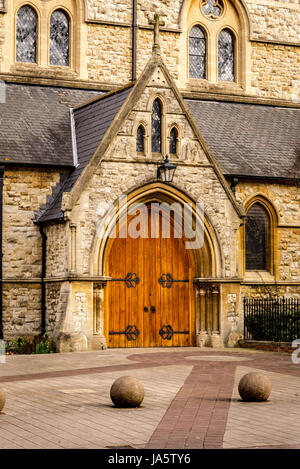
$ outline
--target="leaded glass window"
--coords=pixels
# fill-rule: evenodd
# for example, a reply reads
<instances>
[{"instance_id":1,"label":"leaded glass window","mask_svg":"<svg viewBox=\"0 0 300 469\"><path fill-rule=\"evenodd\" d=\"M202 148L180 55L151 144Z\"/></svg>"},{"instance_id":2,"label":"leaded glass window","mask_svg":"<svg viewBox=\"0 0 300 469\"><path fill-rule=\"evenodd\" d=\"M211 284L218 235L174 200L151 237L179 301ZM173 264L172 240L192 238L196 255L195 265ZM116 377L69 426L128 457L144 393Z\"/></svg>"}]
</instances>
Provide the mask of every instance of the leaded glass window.
<instances>
[{"instance_id":1,"label":"leaded glass window","mask_svg":"<svg viewBox=\"0 0 300 469\"><path fill-rule=\"evenodd\" d=\"M223 3L222 0L202 0L202 5L201 9L204 15L210 18L218 18L222 13L224 9Z\"/></svg>"},{"instance_id":2,"label":"leaded glass window","mask_svg":"<svg viewBox=\"0 0 300 469\"><path fill-rule=\"evenodd\" d=\"M68 15L64 11L59 9L53 12L50 19L50 65L68 66L69 64L70 35L70 25Z\"/></svg>"},{"instance_id":3,"label":"leaded glass window","mask_svg":"<svg viewBox=\"0 0 300 469\"><path fill-rule=\"evenodd\" d=\"M198 26L194 26L191 30L189 36L189 78L195 78L206 79L206 36L203 30Z\"/></svg>"},{"instance_id":4,"label":"leaded glass window","mask_svg":"<svg viewBox=\"0 0 300 469\"><path fill-rule=\"evenodd\" d=\"M143 126L141 125L140 125L137 130L137 134L136 149L137 152L144 152L144 143L145 131Z\"/></svg>"},{"instance_id":5,"label":"leaded glass window","mask_svg":"<svg viewBox=\"0 0 300 469\"><path fill-rule=\"evenodd\" d=\"M171 130L170 135L170 140L169 153L171 154L175 154L177 153L177 149L178 133L176 128L174 126Z\"/></svg>"},{"instance_id":6,"label":"leaded glass window","mask_svg":"<svg viewBox=\"0 0 300 469\"><path fill-rule=\"evenodd\" d=\"M246 234L245 238L246 248L246 270L267 270L267 264L269 228L269 218L266 211L259 203L255 203L249 210L246 216Z\"/></svg>"},{"instance_id":7,"label":"leaded glass window","mask_svg":"<svg viewBox=\"0 0 300 469\"><path fill-rule=\"evenodd\" d=\"M16 24L16 61L21 62L36 63L37 36L37 15L35 11L32 7L28 5L24 5L18 10Z\"/></svg>"},{"instance_id":8,"label":"leaded glass window","mask_svg":"<svg viewBox=\"0 0 300 469\"><path fill-rule=\"evenodd\" d=\"M220 32L218 40L218 79L221 81L234 81L235 77L234 76L234 35L229 29L225 29Z\"/></svg>"},{"instance_id":9,"label":"leaded glass window","mask_svg":"<svg viewBox=\"0 0 300 469\"><path fill-rule=\"evenodd\" d=\"M162 131L162 107L161 103L159 99L155 99L152 110L152 152L157 153L161 153Z\"/></svg>"}]
</instances>

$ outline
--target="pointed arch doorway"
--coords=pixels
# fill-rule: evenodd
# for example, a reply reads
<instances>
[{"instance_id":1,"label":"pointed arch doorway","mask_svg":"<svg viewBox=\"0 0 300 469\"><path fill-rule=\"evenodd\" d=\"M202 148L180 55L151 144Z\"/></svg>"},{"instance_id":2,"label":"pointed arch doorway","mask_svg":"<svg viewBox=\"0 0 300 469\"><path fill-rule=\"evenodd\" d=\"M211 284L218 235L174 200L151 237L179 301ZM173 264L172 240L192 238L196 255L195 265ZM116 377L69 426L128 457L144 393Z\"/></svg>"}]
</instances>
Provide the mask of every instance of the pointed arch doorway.
<instances>
[{"instance_id":1,"label":"pointed arch doorway","mask_svg":"<svg viewBox=\"0 0 300 469\"><path fill-rule=\"evenodd\" d=\"M167 347L190 346L195 345L195 293L193 283L195 264L192 251L185 249L185 240L180 235L181 230L174 220L174 216L168 216L162 210L154 211L152 203L146 203L147 209L139 213L138 220L126 215L127 219L126 238L119 237L121 221L117 228L117 237L108 241L105 258L105 271L112 280L108 282L105 291L105 333L108 347ZM165 231L169 221L169 233Z\"/></svg>"}]
</instances>

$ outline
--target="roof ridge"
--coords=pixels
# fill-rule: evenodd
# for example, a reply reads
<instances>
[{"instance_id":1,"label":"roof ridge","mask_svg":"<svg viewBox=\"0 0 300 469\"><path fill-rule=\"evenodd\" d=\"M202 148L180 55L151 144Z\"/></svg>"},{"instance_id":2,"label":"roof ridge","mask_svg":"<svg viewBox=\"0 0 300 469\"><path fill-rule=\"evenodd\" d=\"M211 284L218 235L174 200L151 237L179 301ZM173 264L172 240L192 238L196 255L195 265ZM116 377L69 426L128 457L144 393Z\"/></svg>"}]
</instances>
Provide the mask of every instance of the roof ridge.
<instances>
[{"instance_id":1,"label":"roof ridge","mask_svg":"<svg viewBox=\"0 0 300 469\"><path fill-rule=\"evenodd\" d=\"M300 102L287 101L268 98L258 98L254 96L229 96L211 95L194 95L187 91L181 90L182 95L184 100L207 102L211 102L223 104L227 104L248 105L269 107L273 108L286 109L292 109L300 110Z\"/></svg>"}]
</instances>

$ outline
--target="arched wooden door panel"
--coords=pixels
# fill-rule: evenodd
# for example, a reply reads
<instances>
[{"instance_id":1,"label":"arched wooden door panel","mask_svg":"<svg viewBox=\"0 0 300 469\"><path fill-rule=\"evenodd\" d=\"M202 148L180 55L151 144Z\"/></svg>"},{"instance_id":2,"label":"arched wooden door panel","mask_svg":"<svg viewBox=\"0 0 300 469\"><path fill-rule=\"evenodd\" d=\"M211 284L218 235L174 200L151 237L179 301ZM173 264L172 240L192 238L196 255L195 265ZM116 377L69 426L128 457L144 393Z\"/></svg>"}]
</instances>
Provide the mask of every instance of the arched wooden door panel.
<instances>
[{"instance_id":1,"label":"arched wooden door panel","mask_svg":"<svg viewBox=\"0 0 300 469\"><path fill-rule=\"evenodd\" d=\"M192 281L194 268L192 258L185 249L184 239L176 238L173 222L170 224L170 238L162 238L162 214L151 219L149 205L148 212L143 214L140 218L139 230L142 236L135 239L128 235L126 239L118 238L109 241L108 252L106 259L106 272L113 279L107 283L105 290L106 338L109 347L143 347L166 346L187 346L195 344L195 315L194 311L195 295ZM150 234L151 226L155 231L157 237L153 238Z\"/></svg>"}]
</instances>

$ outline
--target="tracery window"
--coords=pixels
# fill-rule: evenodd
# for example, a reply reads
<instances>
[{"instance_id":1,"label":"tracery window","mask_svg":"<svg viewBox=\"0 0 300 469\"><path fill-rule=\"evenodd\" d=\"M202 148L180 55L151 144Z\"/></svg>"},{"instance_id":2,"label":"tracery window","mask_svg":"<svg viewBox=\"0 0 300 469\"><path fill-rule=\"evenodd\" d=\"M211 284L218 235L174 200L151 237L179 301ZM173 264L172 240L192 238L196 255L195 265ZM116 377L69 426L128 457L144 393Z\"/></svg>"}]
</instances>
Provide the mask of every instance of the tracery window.
<instances>
[{"instance_id":1,"label":"tracery window","mask_svg":"<svg viewBox=\"0 0 300 469\"><path fill-rule=\"evenodd\" d=\"M223 13L224 7L222 0L202 0L201 3L201 9L204 15L210 18L217 18Z\"/></svg>"},{"instance_id":2,"label":"tracery window","mask_svg":"<svg viewBox=\"0 0 300 469\"><path fill-rule=\"evenodd\" d=\"M189 36L189 74L190 78L199 78L206 79L206 37L205 33L200 26L196 25L191 30Z\"/></svg>"},{"instance_id":3,"label":"tracery window","mask_svg":"<svg viewBox=\"0 0 300 469\"><path fill-rule=\"evenodd\" d=\"M162 106L160 101L158 98L154 100L152 110L152 138L151 140L152 152L157 153L161 153L162 145Z\"/></svg>"},{"instance_id":4,"label":"tracery window","mask_svg":"<svg viewBox=\"0 0 300 469\"><path fill-rule=\"evenodd\" d=\"M144 152L144 144L145 134L145 130L143 126L144 125L140 125L137 130L136 150L138 152Z\"/></svg>"},{"instance_id":5,"label":"tracery window","mask_svg":"<svg viewBox=\"0 0 300 469\"><path fill-rule=\"evenodd\" d=\"M16 22L16 61L21 62L36 63L37 47L37 15L34 9L29 5L24 5L18 10Z\"/></svg>"},{"instance_id":6,"label":"tracery window","mask_svg":"<svg viewBox=\"0 0 300 469\"><path fill-rule=\"evenodd\" d=\"M177 152L178 133L178 132L175 126L171 130L170 134L170 138L169 153L175 155Z\"/></svg>"},{"instance_id":7,"label":"tracery window","mask_svg":"<svg viewBox=\"0 0 300 469\"><path fill-rule=\"evenodd\" d=\"M228 29L224 29L219 33L218 44L218 77L219 81L234 81L235 77L234 76L235 71L234 68L234 36L232 32Z\"/></svg>"},{"instance_id":8,"label":"tracery window","mask_svg":"<svg viewBox=\"0 0 300 469\"><path fill-rule=\"evenodd\" d=\"M268 214L261 204L255 203L249 210L246 216L245 229L246 262L246 270L267 270L268 264L268 259L270 228L270 222Z\"/></svg>"},{"instance_id":9,"label":"tracery window","mask_svg":"<svg viewBox=\"0 0 300 469\"><path fill-rule=\"evenodd\" d=\"M50 65L69 66L70 40L70 23L68 15L62 10L58 9L52 13L50 20Z\"/></svg>"}]
</instances>

